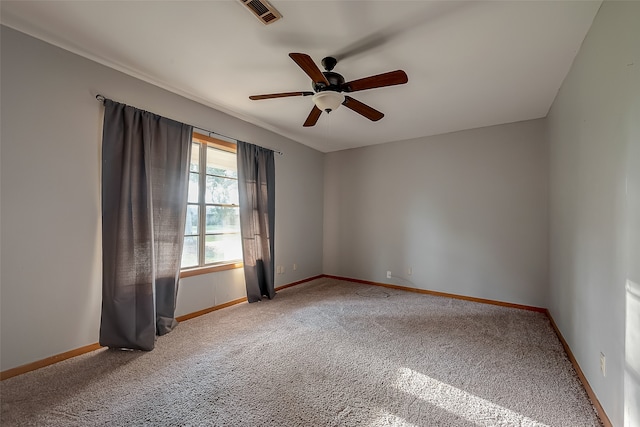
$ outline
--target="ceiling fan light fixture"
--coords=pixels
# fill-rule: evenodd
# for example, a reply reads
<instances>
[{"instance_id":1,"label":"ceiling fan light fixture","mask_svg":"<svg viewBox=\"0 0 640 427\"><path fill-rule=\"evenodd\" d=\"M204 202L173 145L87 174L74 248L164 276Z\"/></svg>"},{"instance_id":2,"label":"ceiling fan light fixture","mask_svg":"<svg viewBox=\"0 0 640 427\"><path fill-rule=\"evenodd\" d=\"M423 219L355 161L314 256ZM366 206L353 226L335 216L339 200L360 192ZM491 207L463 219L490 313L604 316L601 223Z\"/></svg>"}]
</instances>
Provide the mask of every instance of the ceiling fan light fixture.
<instances>
[{"instance_id":1,"label":"ceiling fan light fixture","mask_svg":"<svg viewBox=\"0 0 640 427\"><path fill-rule=\"evenodd\" d=\"M344 102L345 98L343 94L339 92L329 90L316 93L312 98L315 105L319 109L328 113L335 110Z\"/></svg>"}]
</instances>

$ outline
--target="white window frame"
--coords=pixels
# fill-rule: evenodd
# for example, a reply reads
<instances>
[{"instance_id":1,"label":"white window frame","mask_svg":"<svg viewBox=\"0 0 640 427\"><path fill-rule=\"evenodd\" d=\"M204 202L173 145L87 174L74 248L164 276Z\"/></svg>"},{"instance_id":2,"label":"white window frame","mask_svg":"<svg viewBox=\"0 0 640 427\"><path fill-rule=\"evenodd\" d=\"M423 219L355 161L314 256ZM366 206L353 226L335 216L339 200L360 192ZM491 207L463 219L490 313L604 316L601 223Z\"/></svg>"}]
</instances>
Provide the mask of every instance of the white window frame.
<instances>
[{"instance_id":1,"label":"white window frame","mask_svg":"<svg viewBox=\"0 0 640 427\"><path fill-rule=\"evenodd\" d=\"M205 203L206 181L206 155L207 147L211 147L220 150L237 154L236 144L195 132L193 132L192 143L198 144L200 152L199 158L200 162L199 167L199 193L198 197L199 215L198 233L199 241L198 248L200 265L181 269L180 277L185 277L238 268L243 268L242 260L227 260L211 264L204 264L204 256L206 237L206 209L207 203ZM193 206L196 203L188 203Z\"/></svg>"}]
</instances>

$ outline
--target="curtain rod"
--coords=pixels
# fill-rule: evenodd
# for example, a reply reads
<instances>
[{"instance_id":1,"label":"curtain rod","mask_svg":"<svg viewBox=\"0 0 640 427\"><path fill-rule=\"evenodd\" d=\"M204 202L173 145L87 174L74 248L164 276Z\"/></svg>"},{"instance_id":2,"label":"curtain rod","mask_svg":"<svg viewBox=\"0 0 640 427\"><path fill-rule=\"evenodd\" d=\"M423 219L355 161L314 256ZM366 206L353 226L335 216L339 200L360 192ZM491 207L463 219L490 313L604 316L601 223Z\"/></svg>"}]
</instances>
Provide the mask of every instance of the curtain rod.
<instances>
[{"instance_id":1,"label":"curtain rod","mask_svg":"<svg viewBox=\"0 0 640 427\"><path fill-rule=\"evenodd\" d=\"M203 131L208 133L211 138L212 135L216 135L222 137L231 141L235 141L236 145L239 140L235 138L229 137L220 133L199 127L194 125L187 124L195 129ZM104 101L109 99L104 96L98 93L95 97L99 102L104 103ZM259 146L262 148L268 149L279 155L284 155L284 152L268 147Z\"/></svg>"}]
</instances>

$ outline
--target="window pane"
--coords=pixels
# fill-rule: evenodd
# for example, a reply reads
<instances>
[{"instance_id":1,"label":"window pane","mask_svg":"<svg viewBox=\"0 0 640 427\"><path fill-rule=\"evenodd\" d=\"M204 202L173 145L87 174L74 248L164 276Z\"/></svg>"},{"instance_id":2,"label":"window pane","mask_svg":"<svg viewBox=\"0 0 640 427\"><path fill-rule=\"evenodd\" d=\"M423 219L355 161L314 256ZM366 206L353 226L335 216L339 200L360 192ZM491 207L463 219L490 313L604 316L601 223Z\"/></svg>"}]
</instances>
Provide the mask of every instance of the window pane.
<instances>
[{"instance_id":1,"label":"window pane","mask_svg":"<svg viewBox=\"0 0 640 427\"><path fill-rule=\"evenodd\" d=\"M199 181L199 173L195 173L191 172L189 175L188 201L190 203L198 203Z\"/></svg>"},{"instance_id":2,"label":"window pane","mask_svg":"<svg viewBox=\"0 0 640 427\"><path fill-rule=\"evenodd\" d=\"M187 205L186 219L185 226L185 230L184 235L197 235L199 226L199 205Z\"/></svg>"},{"instance_id":3,"label":"window pane","mask_svg":"<svg viewBox=\"0 0 640 427\"><path fill-rule=\"evenodd\" d=\"M232 204L239 205L238 187L238 183L236 179L225 178L216 176L212 176L206 175L206 188L205 201L206 203L227 204Z\"/></svg>"},{"instance_id":4,"label":"window pane","mask_svg":"<svg viewBox=\"0 0 640 427\"><path fill-rule=\"evenodd\" d=\"M207 162L206 173L230 177L237 178L237 158L235 153L225 151L217 149L211 147L207 147Z\"/></svg>"},{"instance_id":5,"label":"window pane","mask_svg":"<svg viewBox=\"0 0 640 427\"><path fill-rule=\"evenodd\" d=\"M238 232L240 231L239 218L239 207L206 206L206 233L225 233Z\"/></svg>"},{"instance_id":6,"label":"window pane","mask_svg":"<svg viewBox=\"0 0 640 427\"><path fill-rule=\"evenodd\" d=\"M198 242L199 238L196 236L189 236L184 238L184 244L182 254L181 264L181 268L193 267L198 266Z\"/></svg>"},{"instance_id":7,"label":"window pane","mask_svg":"<svg viewBox=\"0 0 640 427\"><path fill-rule=\"evenodd\" d=\"M224 261L234 260L238 260L242 258L242 252L240 235L238 232L233 234L211 235L206 235L205 248L205 263L207 264Z\"/></svg>"},{"instance_id":8,"label":"window pane","mask_svg":"<svg viewBox=\"0 0 640 427\"><path fill-rule=\"evenodd\" d=\"M199 164L200 144L196 143L192 143L191 157L190 164L190 171L193 172L199 172Z\"/></svg>"}]
</instances>

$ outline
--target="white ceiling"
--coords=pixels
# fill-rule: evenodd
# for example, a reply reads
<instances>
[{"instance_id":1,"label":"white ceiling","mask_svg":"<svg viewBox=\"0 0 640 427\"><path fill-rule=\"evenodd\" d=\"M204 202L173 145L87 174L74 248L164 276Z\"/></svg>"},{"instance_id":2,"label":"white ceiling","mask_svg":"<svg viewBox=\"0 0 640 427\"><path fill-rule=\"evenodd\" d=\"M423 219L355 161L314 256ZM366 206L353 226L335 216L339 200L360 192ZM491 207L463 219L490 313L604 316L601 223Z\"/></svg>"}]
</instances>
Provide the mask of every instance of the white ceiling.
<instances>
[{"instance_id":1,"label":"white ceiling","mask_svg":"<svg viewBox=\"0 0 640 427\"><path fill-rule=\"evenodd\" d=\"M497 124L545 117L602 1L306 1L270 0L284 18L266 27L237 1L0 1L0 17L3 24L109 66L325 152ZM248 95L311 90L311 81L287 55L291 52L308 53L320 68L321 58L332 55L340 58L335 70L348 81L398 69L406 70L409 80L407 84L352 93L352 97L386 113L383 119L374 123L344 107L321 116L315 128L301 127L313 105L310 96L251 101Z\"/></svg>"}]
</instances>

